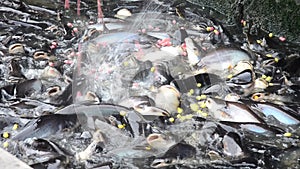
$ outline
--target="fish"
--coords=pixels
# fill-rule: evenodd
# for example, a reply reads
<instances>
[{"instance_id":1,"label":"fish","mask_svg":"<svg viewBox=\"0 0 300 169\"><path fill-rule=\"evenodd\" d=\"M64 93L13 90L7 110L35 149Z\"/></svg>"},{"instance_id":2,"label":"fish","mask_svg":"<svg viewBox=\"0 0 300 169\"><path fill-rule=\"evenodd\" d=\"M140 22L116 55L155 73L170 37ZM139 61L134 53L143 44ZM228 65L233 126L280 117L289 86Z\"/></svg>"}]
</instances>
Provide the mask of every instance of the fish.
<instances>
[{"instance_id":1,"label":"fish","mask_svg":"<svg viewBox=\"0 0 300 169\"><path fill-rule=\"evenodd\" d=\"M189 64L193 66L197 65L199 63L203 56L203 52L201 50L200 46L195 43L194 40L189 37L185 38L186 49L188 58L188 60Z\"/></svg>"},{"instance_id":2,"label":"fish","mask_svg":"<svg viewBox=\"0 0 300 169\"><path fill-rule=\"evenodd\" d=\"M245 104L238 102L225 101L223 100L212 98L208 98L205 103L210 113L212 113L212 117L218 120L222 121L241 122L249 122L260 123L264 123L264 120L261 118L254 112L248 107Z\"/></svg>"},{"instance_id":3,"label":"fish","mask_svg":"<svg viewBox=\"0 0 300 169\"><path fill-rule=\"evenodd\" d=\"M149 135L148 134L147 140L146 138L148 144L153 148L160 152L163 152L167 150L172 146L176 144L176 140L172 136L165 134L153 133Z\"/></svg>"},{"instance_id":4,"label":"fish","mask_svg":"<svg viewBox=\"0 0 300 169\"><path fill-rule=\"evenodd\" d=\"M84 128L89 129L96 130L95 124L95 120L100 120L108 123L114 126L122 129L123 127L132 137L136 137L144 134L150 132L151 128L147 123L147 121L143 118L141 114L131 109L119 105L109 104L101 104L97 105L93 104L82 105L78 104L72 104L56 112L56 114L67 115L76 115L78 119L79 124L81 124Z\"/></svg>"},{"instance_id":5,"label":"fish","mask_svg":"<svg viewBox=\"0 0 300 169\"><path fill-rule=\"evenodd\" d=\"M74 127L77 121L77 117L76 114L68 115L56 114L53 114L49 115L44 115L32 120L24 126L25 127L12 138L14 140L24 140L27 138L34 138L32 137L41 138L48 138L59 132L60 132L67 128L71 128Z\"/></svg>"},{"instance_id":6,"label":"fish","mask_svg":"<svg viewBox=\"0 0 300 169\"><path fill-rule=\"evenodd\" d=\"M195 157L196 153L196 148L188 144L183 143L179 143L170 147L168 151L161 157L157 158L151 163L151 167L154 168L159 168L163 167L172 166L185 163L186 161L183 159L187 159Z\"/></svg>"},{"instance_id":7,"label":"fish","mask_svg":"<svg viewBox=\"0 0 300 169\"><path fill-rule=\"evenodd\" d=\"M192 75L187 74L182 77L174 77L174 79L175 80L171 81L171 85L174 85L181 93L185 93L191 90L191 89L195 89L199 88L197 85L201 84L201 87L204 87L219 83L224 81L217 75L210 73L198 73L200 74Z\"/></svg>"},{"instance_id":8,"label":"fish","mask_svg":"<svg viewBox=\"0 0 300 169\"><path fill-rule=\"evenodd\" d=\"M52 161L60 160L63 161L67 161L68 157L74 156L72 155L74 154L60 146L55 142L47 139L37 138L29 138L31 139L26 139L25 141L20 143L20 148L22 152L26 155L29 160L28 164L33 167L39 166L51 166ZM57 164L60 165L60 163Z\"/></svg>"},{"instance_id":9,"label":"fish","mask_svg":"<svg viewBox=\"0 0 300 169\"><path fill-rule=\"evenodd\" d=\"M285 106L281 106L274 104L266 102L265 103L259 102L254 102L251 104L251 108L263 114L266 119L266 120L271 117L275 118L280 124L287 125L296 125L300 124L300 118L298 112ZM276 124L277 123L273 124L276 125Z\"/></svg>"},{"instance_id":10,"label":"fish","mask_svg":"<svg viewBox=\"0 0 300 169\"><path fill-rule=\"evenodd\" d=\"M166 110L172 114L172 113L176 112L178 107L179 107L180 101L179 99L181 94L174 86L168 85L164 85L160 87L159 87L157 92L155 93L155 97L154 102L155 100L155 105L158 107Z\"/></svg>"},{"instance_id":11,"label":"fish","mask_svg":"<svg viewBox=\"0 0 300 169\"><path fill-rule=\"evenodd\" d=\"M197 65L199 69L203 69L207 72L210 73L214 73L218 75L224 76L224 71L228 73L228 70L236 65L241 61L251 61L252 59L250 55L246 52L244 50L232 48L217 48L205 54L198 63Z\"/></svg>"},{"instance_id":12,"label":"fish","mask_svg":"<svg viewBox=\"0 0 300 169\"><path fill-rule=\"evenodd\" d=\"M235 158L239 157L244 156L243 146L241 140L240 136L236 133L232 132L230 132L223 136L222 142L223 146L223 153L227 156L232 157L230 158Z\"/></svg>"}]
</instances>

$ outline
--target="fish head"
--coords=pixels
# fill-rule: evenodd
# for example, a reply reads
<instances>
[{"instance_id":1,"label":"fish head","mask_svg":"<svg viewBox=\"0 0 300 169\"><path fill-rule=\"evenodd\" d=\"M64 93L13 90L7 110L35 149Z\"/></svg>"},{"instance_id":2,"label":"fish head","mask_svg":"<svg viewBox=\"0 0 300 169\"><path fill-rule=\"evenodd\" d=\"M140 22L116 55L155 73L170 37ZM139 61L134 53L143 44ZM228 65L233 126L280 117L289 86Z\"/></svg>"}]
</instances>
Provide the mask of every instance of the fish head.
<instances>
[{"instance_id":1,"label":"fish head","mask_svg":"<svg viewBox=\"0 0 300 169\"><path fill-rule=\"evenodd\" d=\"M196 65L198 62L199 64L201 52L200 48L194 41L194 40L189 37L188 37L186 38L185 39L186 49L188 57L188 60L191 65Z\"/></svg>"}]
</instances>

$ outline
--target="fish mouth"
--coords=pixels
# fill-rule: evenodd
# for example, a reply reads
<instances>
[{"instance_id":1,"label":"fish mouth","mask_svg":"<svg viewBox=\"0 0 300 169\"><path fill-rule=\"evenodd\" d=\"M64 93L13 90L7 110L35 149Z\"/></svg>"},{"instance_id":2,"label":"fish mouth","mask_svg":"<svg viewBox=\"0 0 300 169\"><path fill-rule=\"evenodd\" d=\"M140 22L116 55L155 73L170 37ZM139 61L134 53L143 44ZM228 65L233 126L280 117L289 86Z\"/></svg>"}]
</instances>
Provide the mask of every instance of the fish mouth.
<instances>
[{"instance_id":1,"label":"fish mouth","mask_svg":"<svg viewBox=\"0 0 300 169\"><path fill-rule=\"evenodd\" d=\"M160 134L150 134L147 139L148 144L149 142L153 142L153 141L158 139L161 138Z\"/></svg>"},{"instance_id":2,"label":"fish mouth","mask_svg":"<svg viewBox=\"0 0 300 169\"><path fill-rule=\"evenodd\" d=\"M155 159L151 164L150 166L153 168L160 168L164 167L169 166L171 165L171 161L169 160L166 161L165 159Z\"/></svg>"},{"instance_id":3,"label":"fish mouth","mask_svg":"<svg viewBox=\"0 0 300 169\"><path fill-rule=\"evenodd\" d=\"M54 96L58 95L61 90L62 89L58 86L54 86L54 87L48 89L47 94L50 96Z\"/></svg>"},{"instance_id":4,"label":"fish mouth","mask_svg":"<svg viewBox=\"0 0 300 169\"><path fill-rule=\"evenodd\" d=\"M10 46L8 51L10 52L8 53L15 54L20 53L24 53L24 48L23 44L19 43L15 43L17 44L14 44Z\"/></svg>"}]
</instances>

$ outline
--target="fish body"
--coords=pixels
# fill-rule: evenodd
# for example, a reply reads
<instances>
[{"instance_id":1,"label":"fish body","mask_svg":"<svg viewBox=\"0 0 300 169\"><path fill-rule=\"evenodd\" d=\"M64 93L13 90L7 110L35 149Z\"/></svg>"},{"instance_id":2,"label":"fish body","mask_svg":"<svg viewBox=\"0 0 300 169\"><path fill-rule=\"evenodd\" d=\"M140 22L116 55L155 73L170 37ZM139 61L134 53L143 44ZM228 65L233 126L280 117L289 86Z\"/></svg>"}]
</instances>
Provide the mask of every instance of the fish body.
<instances>
[{"instance_id":1,"label":"fish body","mask_svg":"<svg viewBox=\"0 0 300 169\"><path fill-rule=\"evenodd\" d=\"M248 122L263 123L264 121L249 108L245 105L243 103L227 101L216 99L208 98L206 102L206 105L211 113L213 117L221 121L241 122Z\"/></svg>"},{"instance_id":2,"label":"fish body","mask_svg":"<svg viewBox=\"0 0 300 169\"><path fill-rule=\"evenodd\" d=\"M297 116L295 111L287 108L287 110L286 110L281 107L280 107L277 105L269 103L257 103L252 105L253 108L264 114L265 117L267 118L272 116L282 124L287 125L295 125L300 124L300 120L299 116Z\"/></svg>"},{"instance_id":3,"label":"fish body","mask_svg":"<svg viewBox=\"0 0 300 169\"><path fill-rule=\"evenodd\" d=\"M228 71L231 68L238 64L238 62L243 61L250 61L251 59L250 55L244 51L239 49L229 48L219 48L214 50L213 50L204 55L199 62L199 64L197 64L200 68L204 68L208 73L212 73Z\"/></svg>"},{"instance_id":4,"label":"fish body","mask_svg":"<svg viewBox=\"0 0 300 169\"><path fill-rule=\"evenodd\" d=\"M188 59L189 64L193 66L197 65L200 62L201 58L201 53L202 55L200 47L194 42L194 40L189 37L187 37L186 39L185 37L186 48Z\"/></svg>"},{"instance_id":5,"label":"fish body","mask_svg":"<svg viewBox=\"0 0 300 169\"><path fill-rule=\"evenodd\" d=\"M51 114L53 115L49 115L41 116L38 118L33 120L26 125L23 130L21 130L18 134L13 137L14 140L23 140L27 138L37 137L38 138L46 138L55 134L67 128L71 128L75 126L77 120L77 116L75 114L71 115Z\"/></svg>"},{"instance_id":6,"label":"fish body","mask_svg":"<svg viewBox=\"0 0 300 169\"><path fill-rule=\"evenodd\" d=\"M168 151L161 157L157 158L152 162L151 167L154 168L160 168L164 167L177 165L179 164L183 164L189 159L193 158L196 154L196 148L188 144L183 143L179 143L170 147Z\"/></svg>"},{"instance_id":7,"label":"fish body","mask_svg":"<svg viewBox=\"0 0 300 169\"><path fill-rule=\"evenodd\" d=\"M73 104L55 113L58 114L76 114L78 119L78 122L85 127L89 129L96 129L95 124L95 120L99 120L104 121L112 125L112 126L119 127L119 125L125 126L124 128L133 136L137 136L141 134L144 134L144 130L142 128L144 127L143 124L146 124L146 120L137 112L129 108L118 105L111 104L89 105L77 105Z\"/></svg>"}]
</instances>

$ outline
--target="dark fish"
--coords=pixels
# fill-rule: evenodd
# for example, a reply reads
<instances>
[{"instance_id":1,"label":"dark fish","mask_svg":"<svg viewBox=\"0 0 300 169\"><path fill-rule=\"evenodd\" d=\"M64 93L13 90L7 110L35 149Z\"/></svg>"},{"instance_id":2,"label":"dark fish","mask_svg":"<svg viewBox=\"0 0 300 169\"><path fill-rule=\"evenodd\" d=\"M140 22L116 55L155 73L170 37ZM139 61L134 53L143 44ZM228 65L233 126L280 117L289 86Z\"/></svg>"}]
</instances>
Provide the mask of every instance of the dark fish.
<instances>
[{"instance_id":1,"label":"dark fish","mask_svg":"<svg viewBox=\"0 0 300 169\"><path fill-rule=\"evenodd\" d=\"M208 73L202 73L200 74L199 74L182 78L176 77L175 78L172 82L180 92L184 93L189 91L190 89L194 89L198 88L197 84L201 84L201 87L203 87L218 83L223 81L220 77L214 74Z\"/></svg>"},{"instance_id":2,"label":"dark fish","mask_svg":"<svg viewBox=\"0 0 300 169\"><path fill-rule=\"evenodd\" d=\"M188 34L186 30L184 29L180 29L176 31L175 32L172 39L172 41L173 39L172 44L176 45L180 45L185 42L185 38L189 37L188 36Z\"/></svg>"},{"instance_id":3,"label":"dark fish","mask_svg":"<svg viewBox=\"0 0 300 169\"><path fill-rule=\"evenodd\" d=\"M20 81L18 80L26 79L26 78L23 73L18 59L12 59L10 62L9 66L10 70L9 75L10 75L9 79L10 77L10 80L14 81L15 80Z\"/></svg>"},{"instance_id":4,"label":"dark fish","mask_svg":"<svg viewBox=\"0 0 300 169\"><path fill-rule=\"evenodd\" d=\"M32 94L36 94L41 93L44 89L44 87L41 81L37 79L30 79L32 80L27 80L16 85L16 96L19 97L28 97L32 95Z\"/></svg>"},{"instance_id":5,"label":"dark fish","mask_svg":"<svg viewBox=\"0 0 300 169\"><path fill-rule=\"evenodd\" d=\"M60 164L61 161L66 161L68 156L72 156L73 154L68 151L60 146L56 143L52 141L44 139L36 138L31 138L33 139L28 139L21 143L21 148L24 152L24 153L30 160L29 164L34 167L36 167L40 165L42 166L46 166L50 167L55 162L59 164Z\"/></svg>"},{"instance_id":6,"label":"dark fish","mask_svg":"<svg viewBox=\"0 0 300 169\"><path fill-rule=\"evenodd\" d=\"M180 164L184 161L181 161L184 159L191 158L195 157L196 153L196 148L188 144L183 143L179 143L170 147L168 151L161 157L157 158L152 162L151 167L155 168L159 168L169 166Z\"/></svg>"},{"instance_id":7,"label":"dark fish","mask_svg":"<svg viewBox=\"0 0 300 169\"><path fill-rule=\"evenodd\" d=\"M130 133L131 136L147 135L151 130L146 122L147 122L139 113L133 110L126 107L111 104L89 105L77 105L71 104L73 105L68 106L63 109L55 113L57 114L68 115L77 115L78 121L81 125L90 129L95 129L94 121L97 119L108 123L116 127L123 128Z\"/></svg>"},{"instance_id":8,"label":"dark fish","mask_svg":"<svg viewBox=\"0 0 300 169\"><path fill-rule=\"evenodd\" d=\"M145 68L141 67L141 68L137 73L132 80L133 83L138 82L142 82L147 81L157 87L164 85L170 84L170 83L173 79L173 78L170 73L167 66L163 64L157 64L152 66L152 63L145 63L146 67Z\"/></svg>"},{"instance_id":9,"label":"dark fish","mask_svg":"<svg viewBox=\"0 0 300 169\"><path fill-rule=\"evenodd\" d=\"M247 69L243 71L238 74L233 76L233 77L226 80L227 84L229 85L233 85L233 86L237 85L241 86L239 85L247 85L253 83L254 79L253 78L253 72L251 70Z\"/></svg>"},{"instance_id":10,"label":"dark fish","mask_svg":"<svg viewBox=\"0 0 300 169\"><path fill-rule=\"evenodd\" d=\"M27 124L26 125L22 130L13 137L14 140L23 140L27 138L37 137L38 138L45 138L50 137L55 134L67 128L71 128L74 127L77 121L77 117L76 114L63 115L61 114L50 114L52 115L47 115L41 116L36 119L34 119Z\"/></svg>"},{"instance_id":11,"label":"dark fish","mask_svg":"<svg viewBox=\"0 0 300 169\"><path fill-rule=\"evenodd\" d=\"M73 103L73 99L72 90L73 90L72 83L70 83L61 93L57 93L58 88L52 88L52 90L48 91L49 96L50 94L54 94L56 95L52 95L49 99L49 103L57 106L65 106L69 105Z\"/></svg>"},{"instance_id":12,"label":"dark fish","mask_svg":"<svg viewBox=\"0 0 300 169\"><path fill-rule=\"evenodd\" d=\"M17 84L14 84L2 87L1 89L3 90L8 94L12 96L21 97L21 98L28 97L32 96L34 94L38 94L42 92L44 88L44 87L41 81L36 79L29 79L31 80L26 80Z\"/></svg>"}]
</instances>

